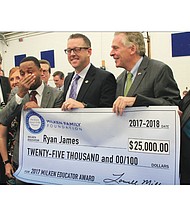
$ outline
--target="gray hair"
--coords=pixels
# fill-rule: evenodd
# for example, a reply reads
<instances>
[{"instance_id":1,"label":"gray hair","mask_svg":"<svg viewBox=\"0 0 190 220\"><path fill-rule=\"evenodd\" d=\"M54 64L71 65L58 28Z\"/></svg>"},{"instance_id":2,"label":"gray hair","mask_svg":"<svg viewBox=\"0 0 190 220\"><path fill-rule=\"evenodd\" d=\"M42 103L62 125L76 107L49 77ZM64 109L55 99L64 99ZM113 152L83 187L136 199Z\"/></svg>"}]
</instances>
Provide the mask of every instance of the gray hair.
<instances>
[{"instance_id":1,"label":"gray hair","mask_svg":"<svg viewBox=\"0 0 190 220\"><path fill-rule=\"evenodd\" d=\"M121 34L122 34L126 37L124 38L123 39L123 44L127 46L128 45L135 44L137 48L137 54L141 55L139 56L144 56L146 52L145 44L143 35L141 34L143 33L137 32L115 32L114 36Z\"/></svg>"}]
</instances>

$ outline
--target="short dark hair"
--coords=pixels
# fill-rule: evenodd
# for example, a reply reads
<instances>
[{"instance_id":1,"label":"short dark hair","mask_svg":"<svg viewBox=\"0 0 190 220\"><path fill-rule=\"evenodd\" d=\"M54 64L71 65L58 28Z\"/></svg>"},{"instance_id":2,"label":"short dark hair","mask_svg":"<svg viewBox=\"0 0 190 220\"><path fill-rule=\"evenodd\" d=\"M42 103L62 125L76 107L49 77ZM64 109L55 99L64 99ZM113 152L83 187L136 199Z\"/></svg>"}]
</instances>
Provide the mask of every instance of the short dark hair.
<instances>
[{"instance_id":1,"label":"short dark hair","mask_svg":"<svg viewBox=\"0 0 190 220\"><path fill-rule=\"evenodd\" d=\"M82 34L78 33L70 35L70 38L69 36L68 40L72 39L81 38L83 39L87 47L91 47L91 42L88 37Z\"/></svg>"},{"instance_id":2,"label":"short dark hair","mask_svg":"<svg viewBox=\"0 0 190 220\"><path fill-rule=\"evenodd\" d=\"M20 63L20 64L28 61L33 61L38 68L41 68L39 60L35 57L31 56L29 56L24 58L23 58Z\"/></svg>"},{"instance_id":3,"label":"short dark hair","mask_svg":"<svg viewBox=\"0 0 190 220\"><path fill-rule=\"evenodd\" d=\"M61 71L56 71L55 73L54 71L53 77L58 76L61 78L59 79L64 79L64 73Z\"/></svg>"}]
</instances>

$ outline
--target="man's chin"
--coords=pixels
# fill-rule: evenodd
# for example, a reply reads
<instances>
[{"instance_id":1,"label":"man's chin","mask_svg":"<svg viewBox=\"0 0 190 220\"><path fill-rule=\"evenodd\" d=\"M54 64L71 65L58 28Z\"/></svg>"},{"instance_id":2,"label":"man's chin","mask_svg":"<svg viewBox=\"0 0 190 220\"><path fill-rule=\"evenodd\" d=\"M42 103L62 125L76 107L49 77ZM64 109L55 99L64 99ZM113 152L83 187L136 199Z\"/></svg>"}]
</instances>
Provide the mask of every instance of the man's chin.
<instances>
[{"instance_id":1,"label":"man's chin","mask_svg":"<svg viewBox=\"0 0 190 220\"><path fill-rule=\"evenodd\" d=\"M77 68L78 64L79 66L78 60L75 60L71 61L70 65L71 64L73 68Z\"/></svg>"},{"instance_id":2,"label":"man's chin","mask_svg":"<svg viewBox=\"0 0 190 220\"><path fill-rule=\"evenodd\" d=\"M35 84L33 84L30 86L30 90L36 90L39 86Z\"/></svg>"},{"instance_id":3,"label":"man's chin","mask_svg":"<svg viewBox=\"0 0 190 220\"><path fill-rule=\"evenodd\" d=\"M116 64L116 68L123 68L118 64Z\"/></svg>"}]
</instances>

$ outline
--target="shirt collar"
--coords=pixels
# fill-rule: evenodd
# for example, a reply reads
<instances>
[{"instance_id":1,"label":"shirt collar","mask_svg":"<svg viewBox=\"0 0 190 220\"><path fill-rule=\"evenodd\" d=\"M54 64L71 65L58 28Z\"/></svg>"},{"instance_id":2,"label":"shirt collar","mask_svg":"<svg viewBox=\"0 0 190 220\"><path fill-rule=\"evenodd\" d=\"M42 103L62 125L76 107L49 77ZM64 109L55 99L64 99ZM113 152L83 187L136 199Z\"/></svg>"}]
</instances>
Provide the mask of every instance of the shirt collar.
<instances>
[{"instance_id":1,"label":"shirt collar","mask_svg":"<svg viewBox=\"0 0 190 220\"><path fill-rule=\"evenodd\" d=\"M43 82L41 84L36 90L39 96L42 96L43 91L45 86ZM29 90L29 94L31 91L33 90Z\"/></svg>"},{"instance_id":2,"label":"shirt collar","mask_svg":"<svg viewBox=\"0 0 190 220\"><path fill-rule=\"evenodd\" d=\"M0 83L0 105L3 101L4 103L3 97L3 93L1 85L1 81Z\"/></svg>"},{"instance_id":3,"label":"shirt collar","mask_svg":"<svg viewBox=\"0 0 190 220\"><path fill-rule=\"evenodd\" d=\"M135 65L130 72L133 74L134 77L136 75L140 65L143 59L143 57L141 57Z\"/></svg>"},{"instance_id":4,"label":"shirt collar","mask_svg":"<svg viewBox=\"0 0 190 220\"><path fill-rule=\"evenodd\" d=\"M84 79L91 65L91 63L90 63L79 73L77 74L83 79ZM75 76L76 75L76 71L74 75ZM74 78L74 77L73 76L73 78Z\"/></svg>"}]
</instances>

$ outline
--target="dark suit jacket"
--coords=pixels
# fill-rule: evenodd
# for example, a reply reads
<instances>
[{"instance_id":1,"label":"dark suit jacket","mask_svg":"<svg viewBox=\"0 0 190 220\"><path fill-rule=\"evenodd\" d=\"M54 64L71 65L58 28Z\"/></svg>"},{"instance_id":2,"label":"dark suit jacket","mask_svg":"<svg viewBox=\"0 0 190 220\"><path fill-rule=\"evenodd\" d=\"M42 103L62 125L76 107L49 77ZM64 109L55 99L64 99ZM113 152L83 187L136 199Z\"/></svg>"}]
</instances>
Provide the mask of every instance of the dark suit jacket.
<instances>
[{"instance_id":1,"label":"dark suit jacket","mask_svg":"<svg viewBox=\"0 0 190 220\"><path fill-rule=\"evenodd\" d=\"M20 116L23 105L29 101L29 94L26 94L23 99L22 104L18 105L15 98L15 94L17 93L18 89L17 87L11 91L10 100L5 107L0 113L0 123L6 126L10 126L9 125L13 119L17 116L17 117L20 123ZM45 85L43 92L41 104L42 109L43 108L59 108L62 106L63 100L63 93L49 86ZM18 161L19 151L19 133L20 129L19 128L17 129L15 145L13 155L13 159L16 164L18 164L19 160Z\"/></svg>"},{"instance_id":2,"label":"dark suit jacket","mask_svg":"<svg viewBox=\"0 0 190 220\"><path fill-rule=\"evenodd\" d=\"M9 95L11 91L10 82L9 84L9 79L7 77L1 76L0 77L0 83L2 90L4 100L5 104L7 103Z\"/></svg>"},{"instance_id":3,"label":"dark suit jacket","mask_svg":"<svg viewBox=\"0 0 190 220\"><path fill-rule=\"evenodd\" d=\"M89 107L95 108L98 107L112 107L113 103L115 99L116 87L116 82L115 78L113 74L107 71L97 68L92 65L91 65L89 69L83 82L77 97L76 100L82 102L86 103L88 108ZM68 89L71 83L72 79L74 75L74 71L73 73L69 73L64 82L64 100L65 100Z\"/></svg>"},{"instance_id":4,"label":"dark suit jacket","mask_svg":"<svg viewBox=\"0 0 190 220\"><path fill-rule=\"evenodd\" d=\"M180 168L181 180L180 178L181 184L190 184L190 139L189 135L187 135L184 129L184 128L186 124L190 119L190 90L182 100L181 99L180 105L180 109L183 113L181 117L181 139L180 158ZM189 132L190 134L190 131Z\"/></svg>"},{"instance_id":5,"label":"dark suit jacket","mask_svg":"<svg viewBox=\"0 0 190 220\"><path fill-rule=\"evenodd\" d=\"M181 112L182 110L183 114L181 118L181 127L183 127L190 117L190 91L188 91L188 92L181 101L180 103L180 107L179 105Z\"/></svg>"},{"instance_id":6,"label":"dark suit jacket","mask_svg":"<svg viewBox=\"0 0 190 220\"><path fill-rule=\"evenodd\" d=\"M172 105L179 105L180 100L181 100L180 96L180 92L177 85L176 81L174 79L172 71L170 67L165 64L161 62L156 60L150 59L146 56L144 56L141 65L140 65L136 76L132 84L127 96L133 97L137 96L134 106L144 106L167 105L165 106ZM126 76L126 70L117 78L117 88L116 97L123 96Z\"/></svg>"}]
</instances>

